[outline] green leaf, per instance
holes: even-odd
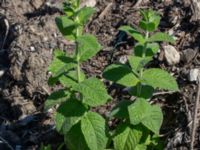
[[[49,143],[46,147],[42,142],[40,149],[38,150],[51,150],[51,145]]]
[[[51,95],[49,96],[45,102],[45,110],[47,110],[57,104],[59,104],[65,101],[66,101],[66,100],[68,97],[69,96],[69,92],[65,90],[58,90],[58,91],[51,93]]]
[[[147,31],[151,31],[149,32],[156,30],[160,22],[160,17],[155,11],[151,10],[141,10],[141,14],[143,17],[144,18],[140,21],[139,26],[143,29]]]
[[[156,33],[149,38],[148,41],[149,42],[168,42],[174,44],[175,42],[175,41],[172,36],[171,36],[166,33],[158,32]]]
[[[148,62],[152,60],[152,58],[150,57],[144,57],[146,58],[135,56],[129,56],[128,59],[130,65],[132,69],[135,69],[133,70],[138,71],[145,66]]]
[[[147,117],[142,121],[142,124],[152,131],[156,134],[159,134],[159,131],[162,124],[163,118],[162,112],[159,106],[154,106],[156,105],[152,106],[151,107],[151,108],[148,113]]]
[[[69,150],[92,150],[90,149],[89,149],[86,142],[81,129],[81,123],[79,123],[77,124],[71,128],[71,129],[68,133],[64,138],[65,138],[65,142]]]
[[[128,107],[128,108],[130,119],[131,124],[136,125],[140,123],[141,123],[146,127],[153,132],[157,134],[159,134],[159,132],[163,119],[162,111],[161,110],[159,106],[151,105],[144,99],[137,99],[133,104]]]
[[[76,15],[75,13],[75,17],[78,17],[78,22],[82,25],[86,24],[89,19],[95,11],[95,9],[91,7],[84,7],[80,9],[77,13]]]
[[[75,10],[71,7],[70,6],[70,5],[64,2],[63,5],[65,14],[69,17],[70,17],[74,14]]]
[[[87,144],[90,149],[93,150],[104,150],[102,149],[106,148],[107,141],[108,139],[106,135],[106,126],[104,118],[103,118],[98,114],[94,112],[88,112],[81,120],[81,128]]]
[[[61,75],[58,75],[54,77],[53,76],[49,77],[48,82],[49,85],[52,86],[56,84],[59,79],[59,77],[63,74],[59,74]]]
[[[62,51],[58,49],[57,48],[54,52],[53,56],[53,60],[49,67],[48,66],[48,71],[50,71],[54,74],[56,74],[60,69],[61,68],[66,65],[65,64],[65,63],[59,59],[57,58],[60,56],[65,56],[65,53]]]
[[[78,26],[78,24],[74,22],[74,21],[70,19],[66,16],[60,16],[55,19],[56,23],[57,26],[60,31],[67,40],[75,40],[75,33],[74,35],[75,30]]]
[[[56,123],[56,127],[57,131],[65,135],[67,134],[74,125],[78,123],[86,111],[87,110],[83,104],[79,101],[75,99],[70,99],[65,102],[61,104],[57,111],[55,119]]]
[[[146,85],[141,85],[140,94],[138,94],[137,90],[138,92],[138,85],[137,85],[133,87],[131,87],[131,88],[128,92],[132,95],[137,97],[147,99],[152,97],[153,96],[154,88],[152,86]],[[138,84],[140,84],[139,82]]]
[[[80,0],[69,0],[62,2],[64,3],[64,7],[67,6],[73,8],[75,10],[77,10],[80,6]]]
[[[139,81],[139,80],[132,72],[131,68],[129,66],[125,65],[115,64],[113,64],[109,66],[104,70],[103,77],[107,79],[108,80],[112,81],[125,86],[135,86]]]
[[[161,140],[161,139],[158,135],[154,134],[151,139],[151,145],[148,147],[153,148],[156,150],[160,150],[165,148],[164,147],[165,145],[163,140]]]
[[[175,79],[167,72],[163,70],[156,68],[151,68],[153,69],[148,69],[143,72],[143,75],[142,80],[147,84],[155,88],[159,88],[169,90],[176,91],[180,90],[178,88],[178,86]]]
[[[145,53],[146,57],[151,57],[155,55],[158,51],[159,49],[159,45],[156,43],[147,43],[146,50],[146,55]],[[143,53],[144,46],[139,44],[137,44],[134,49],[135,56],[142,57]]]
[[[135,29],[129,26],[123,26],[118,29],[125,32],[131,36],[141,44],[144,44],[145,42],[145,37],[139,32]]]
[[[142,136],[142,132],[140,130],[136,129],[133,128],[125,125],[121,125],[123,126],[120,126],[117,132],[119,133],[115,136],[113,142],[114,140],[114,146],[115,150],[134,150],[139,143]]]
[[[87,34],[87,35],[80,36],[77,38],[79,53],[80,60],[81,62],[85,61],[89,59],[97,54],[97,52],[99,52],[101,48],[101,46],[98,42],[95,36]]]
[[[134,150],[146,150],[147,148],[147,146],[143,144],[138,144]]]
[[[56,112],[55,118],[56,126],[56,130],[61,134],[66,135],[74,125],[76,125],[81,119],[81,117],[75,117],[77,116],[71,117],[66,117],[62,114],[58,112]]]
[[[78,84],[78,82],[77,71],[73,70],[74,71],[70,71],[67,73],[62,75],[59,79],[60,82],[63,86],[68,87],[72,87]],[[85,78],[85,74],[82,72],[80,72],[80,78],[81,76],[80,81],[81,83]]]
[[[145,21],[144,22],[143,20],[139,22],[139,24],[140,28],[141,28],[147,31],[154,31],[156,28],[154,23],[149,23]]]
[[[52,76],[57,76],[64,72],[69,70],[70,69],[74,68],[76,65],[76,63],[74,59],[69,57],[65,56],[65,53],[62,51],[57,49],[57,50],[54,51],[54,55],[53,60],[51,64],[48,68],[48,70],[54,75]]]
[[[83,95],[84,103],[90,106],[97,106],[102,105],[106,103],[110,97],[107,93],[106,89],[104,85],[99,79],[93,77],[85,80],[77,85],[73,87],[74,90],[79,92]]]
[[[147,48],[146,52],[146,56],[151,56],[155,55],[158,51],[160,47],[158,43],[147,43],[147,47],[145,48]]]
[[[123,100],[119,102],[112,110],[109,116],[111,117],[122,118],[120,119],[128,118],[129,117],[128,110],[128,106],[132,104],[132,102],[128,100]]]
[[[137,99],[133,104],[128,107],[128,110],[131,124],[136,125],[142,122],[142,120],[146,118],[147,113],[149,110],[150,109],[150,105],[146,100],[142,99]]]
[[[54,55],[53,60],[48,69],[52,74],[52,75],[49,79],[48,83],[50,84],[48,85],[53,85],[59,80],[60,76],[62,76],[63,73],[69,71],[69,70],[74,68],[75,66],[76,68],[76,62],[73,58],[65,56],[65,53],[63,51],[59,50],[55,50],[54,53]]]

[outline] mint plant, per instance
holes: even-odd
[[[49,71],[52,73],[52,77],[50,77],[49,82],[50,85],[54,85],[59,82],[64,88],[55,92],[50,95],[45,103],[45,108],[47,109],[58,104],[59,104],[57,111],[55,116],[56,128],[58,132],[64,135],[64,140],[66,145],[69,150],[103,150],[106,146],[108,141],[108,137],[106,133],[106,123],[104,118],[96,112],[92,112],[90,108],[102,105],[106,103],[110,98],[103,83],[98,79],[94,77],[87,78],[83,71],[81,69],[81,64],[91,58],[95,55],[100,51],[101,47],[96,38],[96,37],[90,34],[84,34],[83,29],[88,20],[94,12],[94,9],[90,7],[80,7],[80,0],[70,0],[63,4],[64,8],[65,15],[56,18],[56,23],[58,28],[65,38],[70,41],[74,41],[75,45],[75,52],[71,55],[67,54],[63,51],[59,50],[54,50],[54,56],[53,61],[49,67]]]
[[[160,16],[155,12],[151,10],[145,10],[141,12],[142,18],[139,23],[139,28],[144,32],[142,33],[135,29],[129,26],[124,26],[120,27],[120,31],[124,31],[127,33],[137,41],[137,43],[134,48],[133,54],[128,57],[128,64],[112,64],[106,68],[103,74],[104,78],[122,86],[129,87],[129,93],[137,98],[133,101],[123,100],[118,104],[114,108],[111,113],[111,118],[116,118],[120,120],[120,122],[117,127],[112,136],[113,144],[115,150],[135,150],[156,149],[160,149],[158,143],[159,135],[159,131],[161,127],[163,119],[163,115],[160,107],[156,105],[151,105],[148,101],[152,96],[155,89],[162,89],[167,90],[178,91],[178,87],[175,79],[167,72],[161,69],[157,68],[146,68],[145,66],[148,62],[152,60],[154,55],[158,52],[159,48],[159,42],[164,42],[175,43],[174,39],[166,33],[158,32],[153,32],[157,29],[160,22]]]

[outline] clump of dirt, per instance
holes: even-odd
[[[54,49],[59,48],[66,51],[71,51],[72,44],[65,40],[58,31],[54,22],[55,18],[63,13],[61,9],[63,0],[56,1],[50,0],[5,0],[0,2],[0,102],[0,136],[9,142],[9,144],[15,148],[19,146],[23,149],[34,149],[39,147],[42,143],[56,145],[63,139],[57,134],[54,128],[54,123],[52,118],[52,114],[43,111],[44,102],[48,95],[53,89],[46,84],[49,76],[47,69],[52,59],[52,53]],[[85,29],[85,31],[96,35],[103,48],[101,52],[91,60],[83,64],[82,68],[88,76],[97,76],[102,79],[102,70],[108,65],[115,62],[126,62],[128,54],[132,53],[132,49],[135,43],[133,39],[128,36],[123,32],[119,32],[118,28],[122,25],[130,25],[136,27],[140,18],[139,9],[144,9],[151,8],[157,11],[161,14],[162,18],[159,30],[168,32],[177,38],[174,46],[181,55],[181,62],[172,66],[168,65],[165,59],[162,44],[160,51],[148,67],[160,67],[171,72],[177,79],[180,89],[180,93],[174,93],[158,91],[151,101],[162,106],[164,113],[164,122],[161,132],[167,149],[189,149],[191,126],[192,117],[197,88],[195,83],[189,82],[188,77],[188,73],[190,69],[199,67],[199,62],[200,54],[198,53],[199,45],[199,30],[198,23],[190,21],[193,15],[190,6],[190,1],[177,1],[165,0],[162,4],[158,1],[148,0],[143,1],[139,6],[135,7],[136,1],[132,0],[97,0],[96,9],[97,11]],[[123,88],[106,82],[109,92],[113,96],[114,101],[101,108],[95,110],[103,114],[107,113],[113,106],[114,102],[128,96],[123,92]],[[196,148],[199,148],[199,130],[196,139]],[[6,145],[0,145],[0,149]]]

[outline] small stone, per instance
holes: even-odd
[[[4,70],[0,70],[0,77],[2,77],[4,75],[5,71]]]
[[[189,73],[189,81],[194,82],[192,81],[197,81],[199,73],[200,73],[199,69],[195,68],[196,69],[191,69]]]
[[[171,29],[168,31],[169,35],[173,36],[174,34],[174,29]]]
[[[57,33],[53,33],[54,38],[57,38],[58,34],[57,36]]]
[[[18,24],[17,23],[14,27],[13,32],[14,35],[18,36],[22,34],[23,32],[23,30],[22,25]]]
[[[43,40],[45,42],[49,41],[48,40],[48,37],[44,37]]]
[[[95,7],[96,3],[97,3],[96,0],[85,0],[81,3],[81,7],[86,7],[84,6],[91,7]]]
[[[35,9],[39,9],[42,5],[44,3],[43,0],[32,0],[31,2]]]
[[[189,48],[189,49],[184,50],[183,53],[183,58],[182,58],[184,62],[188,63],[191,62],[196,55],[197,53],[197,51]]]
[[[127,56],[124,55],[124,56],[119,57],[119,60],[118,61],[123,64],[126,64],[127,62]]]
[[[35,51],[35,47],[31,46],[30,49],[31,52],[34,52]]]
[[[180,61],[180,53],[175,49],[176,48],[170,45],[165,46],[163,47],[164,49],[165,54],[165,58],[168,64],[170,65],[174,65],[179,63]]]

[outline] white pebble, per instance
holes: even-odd
[[[4,75],[5,71],[4,70],[0,70],[0,77],[2,77]]]
[[[119,62],[123,64],[126,64],[127,62],[127,56],[123,55],[125,56],[121,56],[119,59]]]
[[[200,73],[199,70],[200,69],[194,68],[196,69],[191,69],[189,73],[189,81],[194,82],[192,81],[197,81],[199,73]]]
[[[95,7],[96,3],[97,3],[96,0],[85,0],[81,3],[81,7],[87,6],[88,7]]]
[[[30,48],[31,52],[34,52],[35,51],[35,47],[31,46]]]
[[[180,53],[175,49],[176,48],[170,45],[166,45],[168,46],[164,46],[165,58],[168,64],[170,65],[174,65],[179,63],[180,61]]]

